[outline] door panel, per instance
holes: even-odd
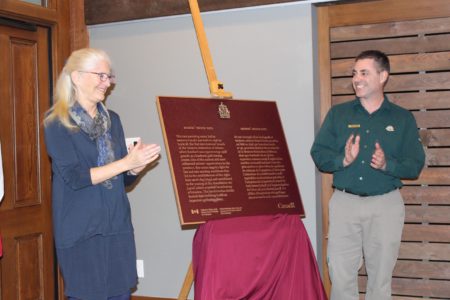
[[[42,118],[50,103],[50,78],[49,45],[49,29],[37,26],[35,32],[6,26],[0,26],[0,137],[1,141],[5,184],[5,195],[0,207],[0,233],[3,239],[4,254],[0,262],[0,300],[25,299],[55,299],[55,268],[51,216],[50,173],[49,160],[45,151],[42,126]]]

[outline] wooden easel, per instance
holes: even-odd
[[[207,77],[209,83],[210,93],[212,97],[217,98],[232,98],[232,93],[224,91],[223,87],[223,83],[218,80],[216,75],[211,56],[202,20],[200,14],[200,12],[197,0],[189,0],[190,9],[200,49]]]
[[[180,300],[186,300],[188,296],[192,285],[194,280],[194,275],[192,267],[192,261],[189,265],[183,284],[177,299]]]
[[[226,92],[223,88],[223,83],[218,80],[216,74],[213,64],[212,59],[207,40],[197,0],[188,0],[193,21],[204,65],[209,85],[211,97],[216,98],[223,98],[232,99],[232,92]],[[186,300],[188,296],[194,280],[194,275],[191,262],[189,265],[183,284],[177,299],[180,300]]]

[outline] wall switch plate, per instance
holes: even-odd
[[[144,278],[144,261],[142,260],[137,260],[136,263],[137,269],[137,273],[139,278]]]

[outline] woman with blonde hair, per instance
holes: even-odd
[[[132,183],[144,168],[159,157],[160,147],[154,144],[145,144],[140,141],[134,146],[126,147],[123,129],[118,115],[107,109],[102,102],[115,77],[111,72],[111,61],[107,54],[100,49],[84,48],[73,52],[68,59],[56,83],[54,97],[54,103],[44,119],[46,147],[52,162],[52,195],[54,236],[58,262],[64,279],[65,293],[70,299],[91,300],[124,300],[130,298],[130,291],[137,284],[135,243],[129,203],[124,186]]]

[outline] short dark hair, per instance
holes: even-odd
[[[376,62],[378,66],[381,71],[386,71],[390,74],[390,63],[388,58],[386,54],[378,50],[368,50],[362,52],[355,58],[355,62],[359,60],[366,59],[372,59]]]

